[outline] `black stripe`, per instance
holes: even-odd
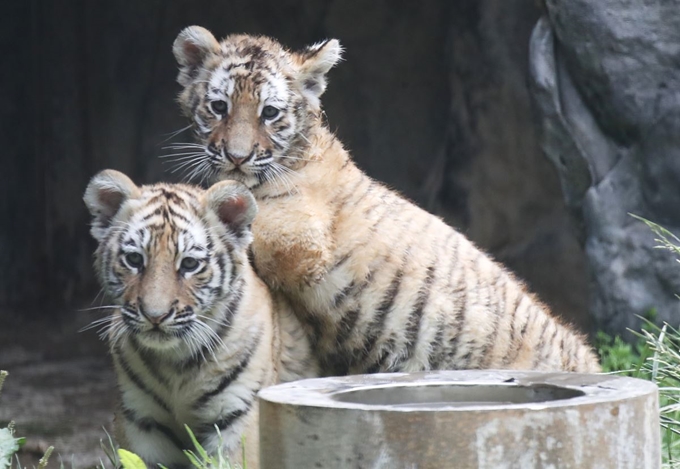
[[[352,196],[355,195],[355,191],[361,186],[368,177],[364,173],[360,173],[359,181],[351,188],[345,192],[345,196],[340,200],[338,202],[336,205],[338,208],[338,210],[344,209],[347,204]]]
[[[522,350],[524,344],[524,340],[519,340],[516,336],[516,316],[513,316],[513,320],[512,333],[512,341],[517,343],[512,352],[507,353],[503,360],[503,364],[508,365],[513,364],[519,355]],[[523,294],[519,294],[519,299],[516,303],[515,311],[518,308],[520,303],[524,296]],[[527,322],[529,312],[527,310]],[[524,333],[522,331],[522,336]],[[525,331],[525,328],[522,329]]]
[[[487,313],[492,316],[493,324],[490,335],[486,337],[485,343],[482,349],[482,355],[483,367],[487,368],[492,357],[491,353],[496,342],[497,337],[499,333],[499,327],[501,315],[501,309],[497,302],[496,307],[492,309],[492,293],[496,293],[496,286],[499,280],[502,278],[503,272],[499,268],[495,280],[486,286],[487,292]]]
[[[463,365],[466,370],[470,368],[477,369],[482,368],[485,358],[484,354],[486,349],[489,336],[488,336],[483,339],[473,337],[465,343],[469,346],[469,350],[463,358]],[[479,293],[480,288],[483,284],[480,283],[479,275],[475,270],[474,273],[476,277],[475,284],[477,288],[477,293]],[[490,307],[488,291],[490,286],[486,285],[487,295],[487,302],[484,309],[488,312]],[[493,329],[497,329],[494,324],[494,328],[492,328],[491,335],[495,334]],[[498,321],[498,316],[497,314],[495,320]]]
[[[252,406],[252,403],[249,403],[246,408],[240,409],[233,411],[225,416],[216,421],[211,427],[213,428],[216,426],[221,430],[219,431],[224,431],[228,428],[238,419],[243,416],[247,414]]]
[[[349,374],[349,369],[354,351],[347,348],[345,343],[352,333],[360,316],[360,310],[357,308],[352,308],[344,313],[338,325],[333,347],[331,349],[330,353],[325,354],[321,353],[319,357],[324,375],[331,376],[341,376]]]
[[[374,223],[370,228],[371,233],[375,234],[378,230],[378,228],[385,219],[393,219],[393,211],[388,208],[385,208],[383,212]]]
[[[351,201],[353,206],[358,206],[363,199],[370,193],[373,192],[374,187],[375,183],[372,179],[368,179],[368,185],[365,191],[358,198]]]
[[[114,355],[126,375],[140,390],[148,395],[162,408],[168,412],[170,412],[170,408],[163,399],[150,389],[146,385],[142,380],[131,368],[129,364],[125,359],[119,346],[116,346]]]
[[[197,409],[206,404],[211,398],[220,394],[232,383],[237,380],[240,374],[246,369],[260,342],[262,334],[260,330],[258,334],[255,338],[252,345],[247,349],[243,358],[227,375],[223,377],[216,388],[201,395],[193,404],[193,408]]]
[[[390,337],[384,344],[381,349],[380,355],[377,361],[366,369],[366,373],[370,374],[379,372],[384,371],[400,371],[397,364],[394,369],[385,369],[385,365],[389,356],[393,354],[396,344],[395,337]]]
[[[366,330],[366,335],[361,349],[354,351],[353,362],[357,364],[362,362],[371,355],[376,342],[383,333],[385,327],[385,323],[388,313],[392,310],[396,297],[400,291],[400,287],[403,276],[403,268],[400,268],[396,273],[383,297],[383,298]]]
[[[341,376],[348,375],[351,360],[352,352],[342,348],[338,347],[328,354],[319,357],[321,372],[321,376]]]
[[[534,349],[534,356],[533,361],[532,368],[536,368],[540,362],[543,357],[541,353],[544,349],[546,344],[545,341],[545,335],[548,328],[551,322],[550,318],[545,317],[544,320],[545,321],[541,329],[539,336],[539,340],[538,344]]]
[[[332,301],[332,308],[337,308],[344,299],[348,297],[349,293],[354,289],[355,285],[354,279],[351,282],[335,295]]]
[[[455,334],[453,338],[449,340],[448,347],[448,359],[446,365],[448,367],[453,367],[453,369],[461,369],[465,368],[454,361],[457,354],[459,342],[466,319],[466,315],[467,291],[464,284],[462,289],[461,288],[455,302],[455,309],[454,322],[450,327]]]
[[[270,195],[266,195],[258,197],[258,200],[265,200],[282,198],[291,196],[292,194],[288,192],[278,193],[280,194]]]
[[[173,218],[175,218],[180,220],[188,224],[191,224],[191,222],[184,214],[177,212],[171,205],[166,207],[169,214],[173,216]]]
[[[560,354],[562,363],[565,370],[569,369],[570,362],[564,363],[565,353],[565,334],[563,331],[559,346]],[[568,356],[567,359],[568,361]]]
[[[140,359],[147,370],[156,380],[166,387],[170,386],[168,379],[162,374],[158,368],[159,358],[155,356],[149,351],[140,345],[135,336],[131,335],[129,340],[132,346],[137,353]]]
[[[304,326],[309,332],[309,339],[312,346],[315,346],[319,343],[325,329],[328,329],[323,326],[327,326],[327,319],[323,315],[319,315],[299,308],[298,313],[301,317]],[[312,331],[309,331],[310,327]]]
[[[217,420],[213,423],[200,425],[194,433],[198,438],[202,440],[216,433],[215,425],[222,433],[226,430],[240,418],[246,415],[252,407],[252,400],[248,402],[244,408],[235,410],[228,413]]]
[[[409,318],[405,335],[406,337],[406,354],[403,360],[408,361],[413,355],[420,329],[424,309],[428,302],[433,282],[436,269],[436,259],[433,264],[427,268],[427,272],[416,301],[412,312]]]
[[[145,222],[153,218],[162,214],[163,208],[159,206],[150,213],[141,218],[141,222]]]
[[[455,326],[458,318],[460,308],[459,306],[460,298],[454,295],[454,288],[452,284],[458,253],[458,244],[455,242],[457,233],[453,229],[449,229],[448,233],[443,243],[441,243],[440,255],[442,259],[451,256],[448,268],[445,274],[446,286],[441,289],[444,294],[451,295],[453,302],[451,310],[445,310],[442,315],[437,318],[437,331],[433,342],[430,347],[430,353],[428,357],[428,362],[430,369],[438,369],[442,361],[447,356],[451,357],[447,352],[449,344],[444,343],[444,335],[449,326],[446,321],[447,316],[452,315]]]
[[[361,283],[357,284],[354,280],[348,285],[334,296],[333,303],[333,308],[337,308],[340,307],[342,302],[347,298],[354,298],[358,300],[363,291],[367,287],[371,284],[373,279],[374,271],[371,271]],[[349,254],[347,257],[349,258]]]
[[[353,308],[346,312],[344,314],[338,325],[337,329],[336,342],[338,345],[342,345],[349,337],[355,326],[358,320],[361,311],[357,308]]]
[[[216,258],[216,262],[219,270],[218,295],[219,296],[223,295],[226,273],[226,258],[229,257],[233,262],[233,258],[225,253],[220,253]],[[231,278],[229,283],[233,282],[233,278]]]
[[[336,269],[343,265],[346,261],[350,259],[350,258],[354,251],[350,251],[350,252],[344,255],[332,266],[328,269],[328,273],[330,274],[332,272]]]
[[[533,308],[531,308],[531,304],[527,309],[526,321],[522,327],[520,334],[520,338],[523,338],[526,334],[527,329],[533,317]]]
[[[547,348],[548,353],[553,347],[545,347],[553,342],[558,332],[558,325],[552,321],[552,318],[548,317],[546,319],[546,325],[543,329],[541,333],[541,340],[539,345],[536,349],[533,364],[533,369],[536,369],[540,363],[543,359],[547,358],[546,350]],[[545,333],[552,322],[553,326],[554,324],[555,330],[547,342],[545,340]]]
[[[430,353],[428,357],[428,368],[434,370],[438,369],[440,363],[443,357],[443,344],[444,332],[445,328],[441,316],[437,321],[437,329],[434,340],[430,346]]]
[[[511,314],[511,341],[515,341],[517,337],[517,311],[519,306],[521,302],[524,297],[524,295],[520,293],[516,297],[512,307]]]
[[[222,339],[229,329],[230,330],[233,320],[233,318],[237,311],[243,295],[245,281],[241,277],[233,292],[230,300],[225,309],[223,318],[214,318],[220,323],[215,332]],[[183,361],[178,364],[179,369],[183,372],[196,367],[200,367],[203,363],[203,358],[209,354],[211,349],[205,344],[197,354]]]
[[[149,433],[155,430],[161,433],[177,447],[181,451],[185,450],[186,448],[184,444],[169,427],[159,423],[154,419],[150,417],[138,417],[134,411],[128,408],[123,406],[122,411],[124,417],[127,421],[136,426],[141,430],[147,433]]]
[[[222,336],[225,331],[230,328],[233,321],[233,318],[237,312],[240,306],[244,292],[245,281],[242,277],[238,277],[239,279],[237,284],[232,289],[231,297],[224,311],[224,317],[220,319],[221,325],[218,331],[218,335]],[[230,284],[233,285],[236,280],[236,275]]]

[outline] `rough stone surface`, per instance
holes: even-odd
[[[284,469],[322,467],[328,469],[355,468],[482,469],[528,468],[659,469],[661,465],[657,387],[648,381],[615,376],[503,371],[451,371],[407,374],[383,374],[307,380],[271,387],[260,392],[261,469]],[[439,399],[434,386],[459,393],[456,399]],[[430,403],[422,397],[425,392],[433,395]],[[401,392],[401,397],[395,398],[395,391]],[[515,394],[526,393],[521,400]]]
[[[641,2],[622,0],[546,0],[547,13],[536,25],[531,41],[530,63],[533,94],[541,117],[542,145],[545,153],[558,169],[565,201],[579,222],[590,270],[592,292],[590,309],[601,328],[620,333],[639,328],[639,318],[655,308],[659,318],[677,326],[679,305],[676,296],[680,291],[680,270],[672,254],[655,249],[655,237],[645,225],[631,217],[631,213],[661,224],[673,232],[680,233],[680,193],[677,188],[680,175],[680,25],[677,14],[680,4],[677,0],[656,0]]]

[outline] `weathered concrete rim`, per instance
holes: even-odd
[[[277,404],[307,407],[396,412],[469,412],[493,410],[526,410],[565,409],[600,403],[617,404],[659,391],[654,383],[644,380],[614,375],[598,374],[557,373],[505,370],[453,370],[410,373],[389,373],[308,379],[274,386],[262,390],[258,395],[260,399]],[[386,387],[454,385],[519,386],[527,387],[546,385],[578,391],[584,394],[572,398],[530,403],[511,403],[458,406],[419,407],[415,408],[348,402],[335,399],[341,393]]]

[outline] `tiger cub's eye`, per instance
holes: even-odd
[[[125,262],[130,268],[137,269],[141,268],[144,264],[144,258],[140,253],[136,252],[130,252],[125,255]]]
[[[199,265],[199,261],[197,259],[190,257],[187,257],[183,258],[180,264],[180,268],[183,272],[188,273],[193,271],[197,269]]]
[[[268,119],[272,119],[276,117],[279,113],[279,109],[269,105],[264,107],[261,114],[263,118]]]
[[[210,106],[213,112],[220,115],[224,115],[227,111],[228,106],[226,101],[221,100],[211,101]]]

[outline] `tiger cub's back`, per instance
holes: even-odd
[[[413,371],[433,369],[500,368],[599,372],[598,360],[582,336],[552,316],[547,306],[540,302],[517,278],[479,249],[464,236],[438,218],[368,177],[351,163],[344,166],[339,164],[329,208],[336,215],[333,221],[334,257],[324,278],[316,284],[290,291],[300,309],[327,372],[333,374],[385,371]],[[321,176],[310,167],[308,181]],[[263,201],[263,214],[271,209]]]

